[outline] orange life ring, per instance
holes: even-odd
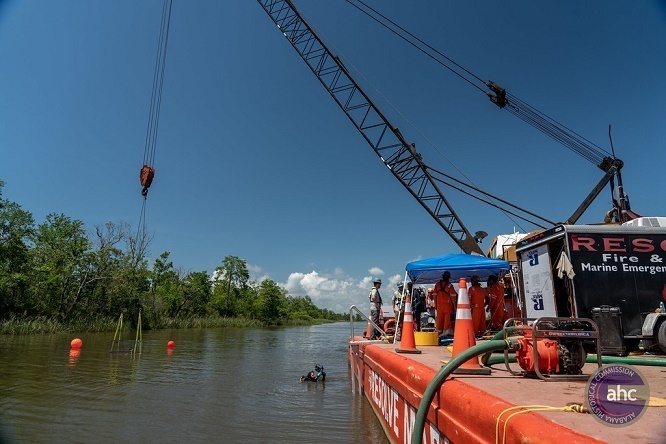
[[[391,318],[384,323],[383,328],[383,329],[385,332],[391,329],[395,329],[395,326],[396,322],[394,318]]]

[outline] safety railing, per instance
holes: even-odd
[[[369,323],[376,329],[381,332],[382,336],[385,336],[386,334],[382,327],[373,322],[370,318],[354,305],[352,305],[349,310],[350,322],[350,339],[353,340],[355,336],[354,331],[354,312],[361,316],[360,317],[364,319]]]

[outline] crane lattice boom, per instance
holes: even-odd
[[[459,246],[465,253],[475,253],[483,255],[482,250],[455,212],[429,173],[414,145],[407,143],[398,129],[392,125],[351,76],[340,60],[331,52],[299,14],[290,0],[258,0],[261,5],[284,35],[311,69],[316,76],[391,172],[418,201]]]

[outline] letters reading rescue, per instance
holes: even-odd
[[[391,433],[395,439],[394,442],[400,442],[407,444],[411,442],[417,410],[412,406],[392,387],[377,373],[373,370],[369,368],[368,377],[368,386],[367,388],[370,392],[370,399],[375,406],[380,419],[384,422],[387,433]],[[424,442],[433,444],[446,442],[444,437],[430,421],[426,420],[426,426],[424,430]]]
[[[398,393],[392,388],[377,374],[371,370],[369,374],[369,383],[372,390],[371,395],[372,400],[379,409],[384,419],[398,437],[398,425],[399,414],[398,403]]]
[[[597,245],[597,239],[585,236],[571,235],[571,246],[573,251],[581,251],[596,252],[600,251],[612,253],[650,253],[659,250],[666,253],[666,240],[659,241],[654,239],[646,238],[633,238],[629,243],[625,237],[601,237],[601,245]]]
[[[641,236],[635,236],[571,235],[571,252],[573,261],[580,264],[580,272],[610,272],[641,273],[653,275],[660,274],[666,274],[666,239],[662,236],[651,237]]]

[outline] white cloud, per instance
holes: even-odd
[[[365,277],[360,280],[351,277],[343,273],[341,269],[336,269],[333,275],[321,274],[314,270],[309,273],[294,272],[289,275],[286,283],[281,284],[291,296],[300,297],[309,296],[317,307],[331,310],[337,313],[347,313],[352,305],[356,305],[361,311],[366,311],[367,299],[369,291],[372,286],[372,277]]]
[[[373,277],[371,276],[366,276],[361,279],[357,284],[358,287],[363,289],[368,288],[368,292],[373,286]]]
[[[260,275],[263,271],[262,267],[261,267],[257,265],[246,263],[246,266],[251,275]]]
[[[256,282],[260,284],[265,280],[270,278],[269,274],[264,272],[261,266],[250,264],[246,264],[250,276],[250,280]]]
[[[355,305],[358,309],[367,314],[368,308],[368,294],[373,285],[372,281],[376,276],[371,275],[360,278],[354,278],[344,273],[341,268],[336,268],[332,274],[320,273],[314,270],[308,273],[292,272],[289,276],[286,283],[280,283],[288,292],[290,296],[299,297],[309,296],[315,305],[320,308],[326,308],[337,313],[348,313],[351,306]],[[397,273],[384,279],[381,292],[384,303],[384,311],[391,311],[391,297],[397,289],[397,283],[404,281],[404,274]],[[367,271],[375,271],[380,270],[376,267]]]
[[[399,282],[403,282],[405,278],[404,275],[399,274],[395,274],[395,275],[389,277],[388,286],[390,287],[391,291],[395,291],[396,288],[397,290],[397,283]]]
[[[373,267],[369,269],[368,272],[369,273],[374,276],[380,276],[384,274],[384,272],[381,268],[377,267]]]

